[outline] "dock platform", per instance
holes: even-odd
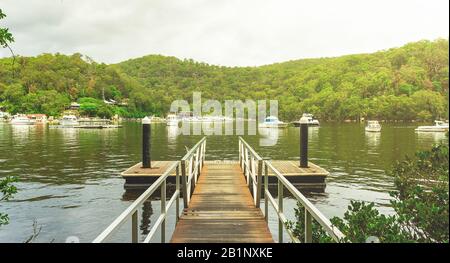
[[[310,189],[310,190],[317,189],[323,190],[326,186],[326,178],[330,173],[314,163],[309,162],[308,168],[299,168],[298,161],[290,160],[274,160],[270,162],[294,185],[299,188]],[[158,179],[174,161],[152,161],[152,168],[142,168],[142,164],[138,163],[125,171],[121,174],[125,181],[125,188],[130,189],[148,187]],[[239,164],[239,160],[207,160],[204,164]],[[269,184],[273,185],[277,183],[277,179],[275,177],[273,172],[269,171]],[[167,180],[168,183],[175,184],[175,172],[172,172]]]
[[[152,168],[142,168],[142,162],[137,163],[120,174],[125,180],[125,188],[137,188],[148,187],[158,179],[175,161],[151,161]],[[175,183],[175,170],[170,175],[168,179],[168,183]]]

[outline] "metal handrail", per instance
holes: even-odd
[[[143,242],[146,243],[150,242],[159,227],[161,227],[161,242],[165,243],[165,225],[168,212],[175,202],[176,208],[176,220],[175,224],[178,224],[180,212],[179,206],[180,192],[180,175],[183,182],[182,188],[184,197],[185,209],[189,202],[185,200],[191,196],[187,194],[193,177],[195,180],[195,184],[200,173],[201,169],[204,164],[206,148],[206,137],[204,137],[179,161],[174,162],[158,179],[127,208],[99,235],[93,241],[93,243],[99,243],[104,242],[114,234],[127,220],[131,218],[132,224],[132,229],[131,234],[133,243],[138,243],[138,210],[152,195],[159,187],[161,191],[161,210],[160,215],[146,237]],[[167,179],[174,170],[176,171],[176,182],[175,191],[167,203],[166,201],[166,189]],[[189,171],[186,170],[186,162],[189,162]],[[188,173],[188,178],[185,177]]]
[[[256,151],[255,152],[242,137],[239,137],[239,163],[241,168],[244,173],[247,184],[250,188],[254,200],[254,204],[258,209],[260,206],[261,195],[262,183],[262,170],[263,160]]]
[[[333,226],[329,219],[322,214],[294,185],[287,180],[285,176],[274,167],[270,161],[264,160],[259,155],[243,138],[239,137],[239,163],[249,186],[253,187],[253,195],[256,208],[260,207],[261,195],[262,171],[264,165],[264,214],[266,222],[268,222],[268,215],[269,202],[274,208],[279,221],[278,228],[278,239],[280,243],[283,242],[283,228],[287,231],[293,242],[301,242],[298,239],[287,226],[288,220],[283,211],[283,191],[284,187],[288,190],[299,203],[301,203],[305,210],[305,238],[304,242],[312,242],[312,219],[315,219],[320,225],[334,240],[338,242],[342,241],[345,237],[340,230]],[[269,182],[269,169],[272,170],[278,182],[278,202],[275,201],[268,188]],[[258,169],[254,166],[257,161]]]
[[[190,202],[190,199],[196,184],[202,168],[204,164],[206,151],[206,137],[203,137],[193,148],[189,150],[187,154],[181,159],[181,168],[182,176],[183,192],[183,196],[184,208],[187,208]]]
[[[177,220],[178,222],[179,208],[179,199],[180,195],[179,186],[179,162],[175,162],[142,194],[123,212],[118,217],[98,236],[94,239],[93,243],[99,243],[103,242],[114,234],[119,228],[122,225],[131,217],[132,219],[132,243],[138,243],[138,210],[151,195],[160,187],[161,189],[161,213],[160,220],[153,226],[145,240],[150,240],[156,230],[160,225],[165,229],[165,219],[170,206],[166,208],[166,180],[174,169],[176,169],[176,189],[170,200],[176,199],[177,207]],[[164,229],[161,229],[161,241],[164,242]]]
[[[297,201],[301,203],[305,210],[305,238],[304,242],[308,243],[312,242],[312,217],[326,231],[331,238],[337,242],[341,242],[345,237],[343,233],[331,223],[329,219],[325,216],[292,184],[272,165],[270,161],[264,161],[264,178],[265,176],[264,189],[265,209],[264,213],[266,221],[268,221],[268,203],[271,203],[275,210],[279,220],[279,243],[283,242],[283,226],[294,242],[300,242],[287,227],[287,219],[283,212],[283,187],[285,187],[293,196]],[[278,205],[275,201],[268,189],[269,177],[269,169],[273,171],[278,181]]]

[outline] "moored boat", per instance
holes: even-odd
[[[381,130],[381,126],[378,121],[374,120],[370,120],[372,121],[367,121],[367,125],[365,127],[365,131],[370,132],[380,132]]]
[[[180,121],[176,114],[168,114],[166,118],[166,125],[169,126],[178,126],[179,121]]]
[[[64,115],[59,122],[60,126],[65,127],[73,127],[79,125],[77,117],[74,115]]]
[[[319,120],[316,119],[313,115],[308,113],[304,113],[302,116],[302,118],[305,118],[308,122],[308,126],[319,126],[320,124]],[[297,127],[300,126],[300,120],[292,122],[293,125]]]
[[[56,128],[67,128],[90,129],[96,129],[115,128],[119,128],[123,126],[115,124],[114,125],[114,121],[110,119],[92,118],[78,118],[74,115],[64,115],[59,121],[59,125],[52,125],[49,127]]]
[[[415,131],[420,132],[444,132],[449,131],[449,123],[447,122],[435,120],[435,125],[425,126],[420,126],[415,129]]]
[[[167,121],[163,118],[156,116],[151,116],[150,119],[151,123],[163,123]]]
[[[15,115],[11,120],[10,124],[11,123],[13,125],[33,125],[35,124],[35,120],[31,119],[24,115]]]
[[[286,128],[288,125],[289,124],[282,121],[280,121],[277,117],[273,116],[268,116],[270,117],[265,118],[264,122],[259,124],[258,127],[261,128]]]

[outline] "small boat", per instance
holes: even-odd
[[[415,129],[415,131],[420,132],[444,132],[449,131],[449,123],[447,122],[441,121],[437,121],[436,119],[435,124],[436,125],[430,126],[419,126],[419,127]]]
[[[74,115],[64,115],[60,121],[59,122],[60,126],[65,127],[74,127],[79,125],[79,123],[77,117]]]
[[[320,124],[318,120],[311,114],[307,113],[304,113],[302,116],[302,118],[306,118],[308,122],[308,126],[319,126]],[[301,120],[292,122],[293,125],[297,127],[300,126],[300,121]]]
[[[11,120],[11,124],[14,125],[34,125],[36,121],[31,119],[24,115],[15,115]]]
[[[380,132],[381,130],[381,126],[378,121],[367,121],[367,124],[365,128],[365,131],[370,132]]]
[[[114,124],[113,120],[109,119],[93,118],[81,118],[77,120],[77,121],[79,125],[74,126],[75,128],[88,129],[96,129],[115,128],[120,128],[123,126],[115,124]]]
[[[288,125],[288,123],[283,122],[278,119],[278,118],[274,116],[270,116],[266,118],[265,118],[264,122],[259,124],[258,127],[261,128],[286,128]]]
[[[167,121],[163,118],[156,116],[151,116],[150,119],[151,123],[163,123]]]
[[[90,118],[82,118],[78,119],[75,115],[64,115],[60,121],[59,120],[59,125],[52,125],[49,127],[54,128],[67,128],[90,129],[97,129],[116,128],[120,128],[123,126],[115,124],[114,125],[114,121],[110,119]]]
[[[172,114],[168,114],[166,118],[166,125],[169,126],[178,126],[179,120],[180,119],[176,116],[178,115]]]

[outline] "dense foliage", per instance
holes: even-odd
[[[397,190],[391,193],[392,198],[391,205],[395,211],[395,215],[384,215],[379,213],[372,203],[352,201],[343,218],[335,217],[330,220],[332,224],[342,231],[346,237],[342,242],[365,242],[371,236],[377,237],[380,242],[449,242],[449,148],[447,144],[442,144],[433,147],[430,151],[422,151],[417,153],[414,159],[407,158],[403,161],[397,163],[391,173],[394,178],[395,186]],[[299,239],[304,240],[304,209],[300,205],[295,211],[297,222],[290,222],[288,226]],[[330,237],[320,227],[317,223],[313,223],[313,242],[331,242]]]
[[[361,117],[377,118],[391,120],[400,119],[409,120],[416,119],[429,120],[448,117],[448,40],[441,39],[432,42],[424,41],[408,44],[402,47],[370,54],[351,55],[334,58],[308,59],[292,61],[259,67],[219,67],[187,60],[182,61],[172,57],[150,56],[126,61],[114,66],[140,82],[143,88],[136,92],[143,99],[157,101],[154,105],[155,109],[167,109],[167,104],[177,98],[190,99],[193,91],[201,91],[204,97],[221,100],[228,99],[278,99],[281,118],[289,120],[297,119],[304,112],[310,112],[325,120],[357,119]]]
[[[0,180],[0,193],[1,193],[0,197],[0,201],[6,201],[10,199],[16,192],[17,194],[17,189],[15,185],[13,184],[18,180],[16,179],[18,178],[9,176]],[[4,225],[9,223],[9,218],[7,214],[3,213],[0,212],[0,226]]]
[[[3,48],[9,48],[9,44],[12,42],[14,42],[14,38],[11,33],[10,33],[8,28],[1,28],[0,26],[0,46]],[[6,16],[0,8],[0,20],[5,18]]]
[[[184,99],[192,101],[192,91],[201,91],[203,97],[223,101],[227,99],[279,99],[280,115],[283,120],[296,120],[304,112],[311,112],[323,120],[357,119],[361,117],[391,120],[430,120],[448,117],[448,40],[441,39],[434,41],[422,41],[408,44],[400,48],[396,48],[369,54],[351,55],[333,58],[308,59],[298,60],[258,67],[224,67],[156,55],[147,56],[112,65],[100,64],[87,57],[77,54],[69,56],[58,54],[45,54],[35,57],[17,57],[13,74],[10,58],[0,59],[0,106],[11,112],[40,112],[54,115],[61,112],[72,101],[87,97],[103,100],[103,90],[106,99],[128,102],[128,106],[110,110],[129,116],[151,114],[163,115],[168,111],[173,100]]]
[[[14,177],[9,177],[0,179],[0,201],[7,200],[11,198],[17,191],[17,189],[13,183],[18,180]],[[0,46],[3,48],[9,48],[9,44],[15,40],[12,35],[7,28],[0,28]],[[7,214],[0,212],[0,226],[4,225],[9,223],[9,218]],[[6,17],[0,8],[0,20]]]

